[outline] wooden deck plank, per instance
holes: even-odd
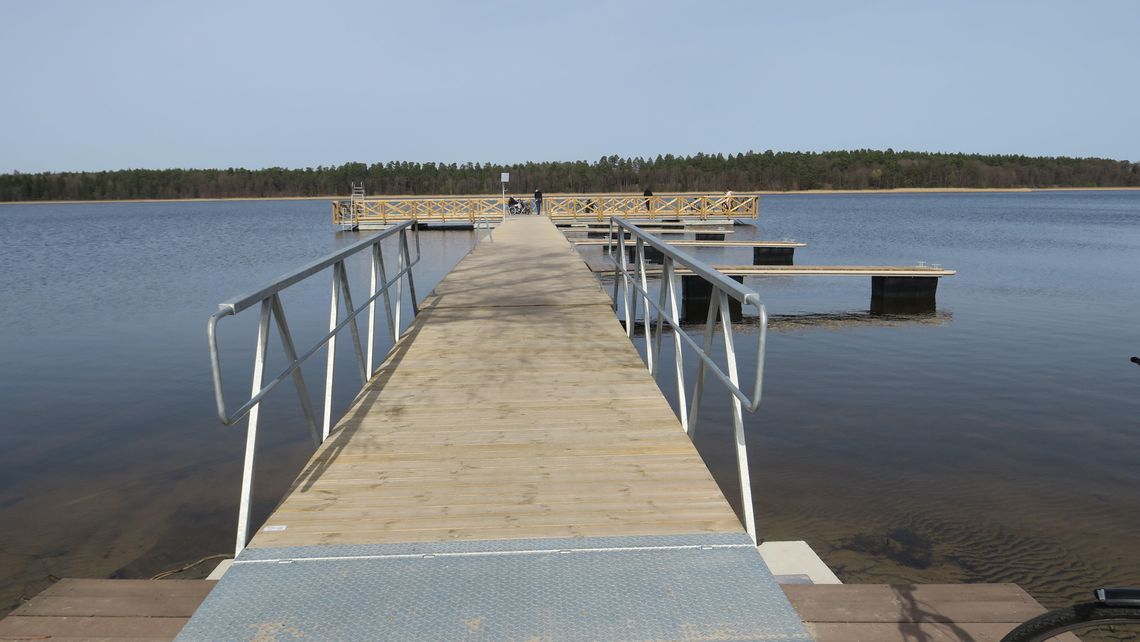
[[[341,529],[335,532],[315,533],[261,532],[257,534],[258,547],[275,547],[305,545],[342,545],[470,540],[493,540],[624,536],[633,531],[640,535],[665,535],[701,533],[726,533],[739,526],[739,520],[734,516],[707,520],[685,519],[673,522],[565,524],[516,524],[476,528],[469,525],[434,528],[376,530]]]
[[[1044,608],[1022,589],[1013,584],[873,585],[848,584],[844,585],[783,585],[783,590],[818,642],[961,642],[965,640],[977,642],[996,642],[1020,623],[1045,612]],[[1057,638],[1059,642],[1080,642],[1075,636],[1070,634]]]
[[[1042,607],[1030,596],[1014,584],[904,585],[847,585],[826,585],[784,586],[785,591],[802,617],[813,622],[1021,622],[1043,612]]]
[[[706,477],[698,471],[684,470],[700,459],[686,455],[669,457],[659,456],[652,462],[645,462],[638,456],[624,458],[608,457],[595,462],[583,462],[584,458],[564,457],[557,461],[535,462],[529,459],[504,459],[492,462],[484,461],[393,462],[381,467],[346,463],[335,467],[323,465],[318,468],[322,474],[314,478],[308,470],[303,473],[304,483],[313,484],[320,480],[331,480],[415,478],[466,476],[476,479],[512,478],[541,480],[550,477],[565,478],[566,482],[576,478],[593,478],[637,480],[663,480],[672,478],[701,479]],[[597,464],[589,468],[584,468],[583,463]],[[327,464],[322,461],[313,463]]]
[[[334,505],[343,508],[365,507],[374,508],[383,508],[409,506],[451,506],[456,497],[465,497],[464,507],[492,506],[504,504],[577,504],[592,501],[595,494],[624,495],[647,501],[657,499],[656,485],[649,484],[639,487],[629,484],[617,484],[604,482],[600,484],[579,483],[574,486],[585,488],[585,492],[568,492],[564,493],[516,491],[510,494],[492,494],[487,491],[498,487],[498,485],[488,485],[473,488],[465,493],[456,493],[422,488],[419,484],[405,486],[405,495],[390,491],[381,501],[348,497],[328,498],[319,496],[296,499],[291,505],[293,509]],[[670,490],[670,496],[680,498],[691,497],[697,500],[703,496],[701,491]]]
[[[65,578],[56,582],[40,593],[37,597],[117,597],[144,596],[185,596],[204,597],[215,585],[215,581],[205,580],[167,580],[121,579],[117,580],[97,579]]]
[[[424,300],[422,310],[384,365],[310,462],[267,523],[286,529],[255,533],[250,547],[479,539],[741,532],[740,524],[613,314],[610,300],[566,238],[547,219],[510,219],[454,268]]]
[[[213,580],[121,580],[68,578],[60,580],[20,607],[0,622],[0,640],[172,640],[216,584]]]
[[[817,642],[998,642],[1016,625],[1010,624],[982,623],[815,623],[810,621],[805,624]]]
[[[871,276],[946,277],[955,275],[956,271],[942,268],[923,266],[848,266],[840,265],[830,266],[808,265],[714,265],[717,271],[730,276],[845,276],[866,277]],[[615,269],[610,259],[590,261],[590,267],[593,272],[610,273]],[[661,275],[662,267],[654,265],[646,268],[647,275]],[[692,273],[684,268],[678,268],[676,274],[683,276]]]
[[[791,241],[739,240],[726,240],[722,241],[704,240],[684,240],[666,239],[669,245],[679,247],[750,247],[773,248],[800,248],[807,247],[806,243]],[[572,243],[576,246],[594,246],[617,245],[614,241],[607,239],[591,239],[573,238]],[[698,229],[696,233],[708,233],[713,234],[721,232],[715,230],[703,231]],[[627,247],[631,244],[627,239]]]
[[[86,640],[100,639],[115,640],[173,640],[189,619],[184,617],[65,617],[13,616],[0,621],[0,640],[56,640],[63,639]]]
[[[13,614],[17,616],[74,617],[190,617],[205,597],[204,593],[200,595],[167,596],[159,594],[128,596],[99,596],[61,597],[43,596],[24,605]]]

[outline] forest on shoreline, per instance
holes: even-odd
[[[512,164],[387,162],[294,169],[276,167],[261,169],[133,169],[91,172],[10,173],[0,175],[0,201],[101,200],[324,196],[350,193],[351,184],[363,182],[368,195],[499,193],[501,172],[510,172],[509,189],[523,194],[538,188],[549,193],[639,192],[648,187],[658,193],[696,191],[765,191],[954,188],[992,189],[1070,187],[1140,187],[1140,163],[1098,158],[1043,157],[887,151],[761,152],[645,158],[604,157],[596,161],[534,162]]]

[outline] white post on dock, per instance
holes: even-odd
[[[507,210],[505,192],[505,185],[509,182],[510,178],[509,172],[501,172],[501,207],[504,222],[507,216]]]

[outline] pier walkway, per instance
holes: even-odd
[[[544,217],[509,218],[479,245],[422,301],[420,314],[332,434],[324,441],[285,497],[180,634],[179,640],[259,639],[524,640],[811,640],[615,317],[610,300],[566,238]]]

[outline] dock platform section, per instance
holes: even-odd
[[[182,632],[182,640],[242,639],[271,634],[305,635],[306,639],[556,639],[561,640],[662,639],[811,640],[616,319],[609,299],[571,245],[547,218],[522,217],[509,219],[469,254],[421,304],[421,313],[279,505]]]

